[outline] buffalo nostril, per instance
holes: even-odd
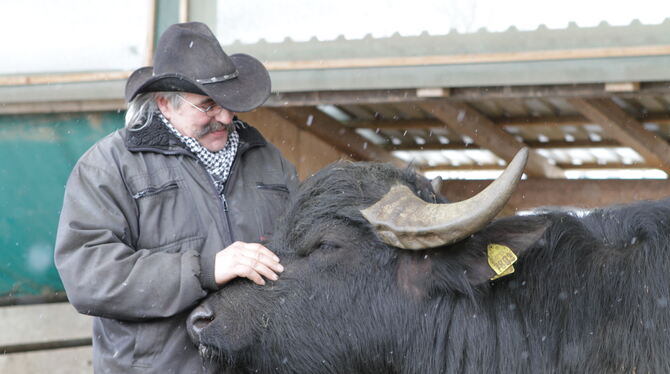
[[[202,330],[214,320],[215,316],[214,312],[210,309],[207,305],[201,304],[192,311],[189,316],[187,323],[189,327],[189,332],[192,332],[195,336],[199,335]]]

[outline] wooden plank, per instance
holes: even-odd
[[[651,169],[658,169],[655,167],[645,163],[640,163],[626,164],[618,162],[612,162],[604,164],[596,163],[584,163],[580,164],[564,163],[556,163],[556,166],[564,170],[628,170]],[[483,170],[504,170],[504,166],[489,164],[478,165],[476,164],[467,164],[457,165],[445,164],[443,165],[439,164],[437,165],[425,166],[417,165],[417,169],[423,172],[430,171],[454,171]]]
[[[315,135],[306,131],[301,131],[299,140],[300,160],[298,168],[298,174],[302,180],[306,179],[324,167],[333,162],[340,160],[351,160],[351,159],[331,145],[324,142]]]
[[[239,118],[259,130],[266,139],[277,147],[282,153],[284,157],[295,165],[299,170],[300,166],[299,134],[301,131],[297,127],[276,113],[268,110],[261,109],[257,109],[251,112],[238,113]]]
[[[416,66],[462,64],[544,61],[628,57],[647,56],[657,56],[670,55],[670,45],[647,45],[643,46],[613,47],[586,48],[559,50],[548,50],[488,53],[457,54],[449,55],[399,57],[357,58],[277,61],[264,61],[264,65],[271,71],[300,70],[327,69],[339,69],[389,67]]]
[[[408,120],[382,120],[360,121],[360,120],[348,122],[345,124],[350,127],[357,128],[380,129],[384,130],[389,129],[401,130],[414,129],[426,129],[443,127],[447,126],[443,122],[435,119],[412,119]]]
[[[513,62],[548,61],[649,56],[659,56],[670,55],[670,45],[644,45],[640,46],[583,48],[577,49],[524,51],[510,52],[462,54],[423,56],[352,58],[279,61],[263,61],[264,65],[270,71],[367,68],[443,65]],[[100,72],[65,74],[32,75],[0,77],[0,85],[15,85],[46,84],[91,81],[114,79],[125,79],[133,72]],[[187,17],[188,8],[186,0],[180,0],[180,18]]]
[[[102,72],[80,73],[52,74],[29,75],[15,76],[4,76],[0,77],[0,86],[27,85],[38,85],[64,83],[83,82],[94,81],[117,80],[126,80],[132,72],[130,71],[123,71],[119,72]]]
[[[610,82],[605,84],[605,91],[612,92],[630,92],[639,90],[640,86],[640,82]]]
[[[408,103],[420,101],[426,101],[426,98],[418,97],[415,89],[382,89],[380,90],[352,90],[330,91],[290,92],[273,93],[263,105],[267,107],[314,106],[323,104],[344,105],[360,105],[372,103]],[[450,89],[450,101],[463,101],[482,100],[498,98],[543,98],[548,99],[557,98],[580,97],[588,98],[599,97],[612,97],[614,93],[604,91],[604,84],[577,84],[573,85],[498,86],[492,87],[455,87]],[[666,95],[670,93],[670,84],[666,82],[642,82],[639,92],[620,92],[615,94],[619,97],[626,98],[638,97],[644,95]],[[19,112],[40,112],[45,104],[48,112],[61,112],[73,110],[69,109],[59,110],[58,106],[67,104],[55,98],[48,101],[33,101],[29,104],[37,107],[31,111],[18,106]],[[88,76],[82,73],[66,79],[71,84],[79,80],[85,82],[101,77],[97,75]],[[10,106],[3,109],[2,113],[14,113],[12,103],[5,101],[2,106]],[[5,81],[6,84],[22,84],[20,77],[4,77],[13,81]],[[120,106],[113,109],[125,109],[123,98],[119,97]],[[118,79],[125,80],[123,73]],[[49,81],[48,77],[42,76],[43,80]],[[58,90],[62,86],[52,88]]]
[[[45,113],[59,113],[82,112],[114,111],[121,110],[126,110],[127,106],[124,99],[113,99],[109,100],[88,100],[66,101],[27,103],[3,103],[0,107],[0,114],[22,114]]]
[[[180,0],[179,3],[179,22],[181,23],[188,22],[189,20],[189,0]]]
[[[82,347],[61,349],[45,351],[20,353],[6,354],[0,354],[0,373],[38,373],[61,374],[89,374],[93,372],[92,359],[92,346]]]
[[[389,103],[426,101],[426,98],[417,96],[416,89],[379,89],[375,90],[350,90],[330,91],[284,92],[273,93],[263,106],[275,107],[298,106],[314,106],[323,104],[344,105],[362,105],[372,103]],[[450,101],[463,101],[493,99],[524,98],[584,97],[612,97],[614,93],[606,92],[602,83],[596,84],[550,85],[512,86],[476,87],[450,87]],[[670,93],[670,85],[666,82],[642,82],[639,92],[615,93],[621,97],[629,97],[641,95],[656,95]]]
[[[64,303],[69,301],[66,294],[63,290],[58,292],[49,293],[42,295],[32,295],[12,296],[8,296],[0,297],[0,307],[20,305],[46,304],[51,303]]]
[[[301,129],[312,133],[325,142],[332,145],[352,159],[361,160],[373,160],[393,163],[394,165],[402,167],[407,164],[403,161],[393,156],[387,151],[364,138],[356,133],[355,131],[344,126],[334,119],[314,108],[286,108],[282,109],[275,108],[266,110],[274,111]]]
[[[490,98],[557,98],[580,97],[584,98],[605,97],[611,97],[615,95],[622,98],[629,97],[636,97],[642,95],[660,95],[670,93],[670,85],[666,82],[641,82],[639,91],[631,92],[622,92],[614,93],[605,91],[605,84],[601,83],[597,83],[566,85],[531,85],[509,86],[481,87],[451,87],[450,100],[454,101],[459,100],[474,100]]]
[[[450,103],[445,101],[440,103],[420,103],[422,108],[446,124],[455,131],[471,138],[482,147],[487,148],[501,158],[509,162],[524,144],[497,126],[487,118],[464,103]],[[531,150],[526,168],[526,175],[534,177],[560,178],[564,176],[563,171],[551,164],[543,157]]]
[[[64,341],[90,338],[92,333],[92,318],[78,313],[69,303],[53,303],[51,304],[23,305],[4,307],[0,308],[0,347],[0,352],[3,346],[12,346],[35,343],[46,343],[54,341]]]
[[[580,126],[593,123],[593,121],[581,115],[573,116],[552,116],[530,117],[525,116],[502,118],[488,118],[495,124],[502,127],[511,126],[521,127],[558,126],[571,125],[576,126]],[[356,120],[347,123],[347,126],[356,128],[385,129],[426,129],[444,127],[445,125],[442,121],[434,119],[400,119],[398,120]],[[670,113],[650,113],[637,118],[638,121],[647,123],[670,124]]]
[[[533,149],[541,148],[552,149],[588,148],[606,148],[623,147],[618,141],[605,140],[597,142],[589,140],[577,140],[572,142],[558,141],[550,141],[546,142],[534,141],[524,141],[524,144]],[[467,144],[460,141],[458,142],[450,142],[449,144],[435,143],[417,144],[385,145],[384,147],[388,150],[417,151],[432,150],[462,150],[479,149],[483,148],[475,144]]]
[[[574,98],[569,100],[571,104],[585,116],[594,122],[602,126],[604,131],[610,136],[625,145],[630,147],[640,154],[648,164],[670,173],[670,145],[664,140],[643,128],[642,124],[622,110],[619,106],[609,99],[578,99]]]
[[[157,0],[149,0],[149,7],[148,11],[149,17],[147,24],[146,37],[146,48],[144,60],[144,66],[153,66],[153,61],[154,49],[156,42],[156,20],[157,16],[156,12],[157,8]]]
[[[295,165],[300,179],[303,180],[330,163],[342,159],[349,159],[346,154],[340,151],[330,144],[324,141],[307,131],[302,130],[275,111],[260,108],[254,111],[238,114],[240,118],[258,129],[266,139],[278,147],[284,156]]]
[[[583,208],[591,208],[642,200],[648,200],[661,199],[670,196],[670,180],[583,180],[543,179],[542,178],[522,180],[508,203],[508,211],[526,210],[544,206],[569,206]],[[442,185],[442,194],[452,201],[461,201],[473,196],[489,185],[492,181],[456,180],[445,180]]]

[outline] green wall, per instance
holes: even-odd
[[[106,135],[123,126],[123,113],[108,112],[104,113],[91,113],[0,116],[0,296],[20,296],[34,294],[45,294],[64,290],[53,263],[53,249],[64,189],[69,173],[79,157],[95,142]]]

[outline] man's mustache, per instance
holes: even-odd
[[[195,139],[199,139],[209,134],[209,133],[221,130],[224,127],[228,133],[232,132],[234,129],[234,123],[225,124],[221,122],[217,121],[212,121],[207,124],[200,130],[196,134]]]

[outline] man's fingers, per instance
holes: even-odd
[[[242,277],[247,278],[259,285],[264,285],[265,281],[263,277],[273,280],[279,279],[277,273],[283,272],[284,268],[279,262],[279,258],[271,251],[262,245],[257,243],[235,242],[217,254],[215,262],[215,281],[219,284],[224,284],[236,277]]]
[[[284,270],[282,265],[278,261],[276,256],[268,256],[263,253],[257,251],[250,250],[243,252],[243,255],[252,262],[252,266],[254,266],[253,263],[259,263],[264,265],[270,268],[276,272],[281,272]]]
[[[249,279],[255,283],[259,285],[265,285],[265,281],[258,272],[256,272],[253,268],[246,266],[242,265],[238,265],[239,271],[238,269],[237,275],[240,277],[248,278]]]
[[[240,259],[240,263],[244,264],[249,268],[269,279],[276,280],[278,279],[278,275],[270,267],[266,265],[262,262],[254,259],[246,258],[242,258],[244,259]]]
[[[248,243],[238,242],[243,245],[244,248],[250,251],[258,253],[268,257],[274,259],[274,261],[279,262],[280,260],[278,256],[277,256],[271,251],[264,246],[258,243]]]

